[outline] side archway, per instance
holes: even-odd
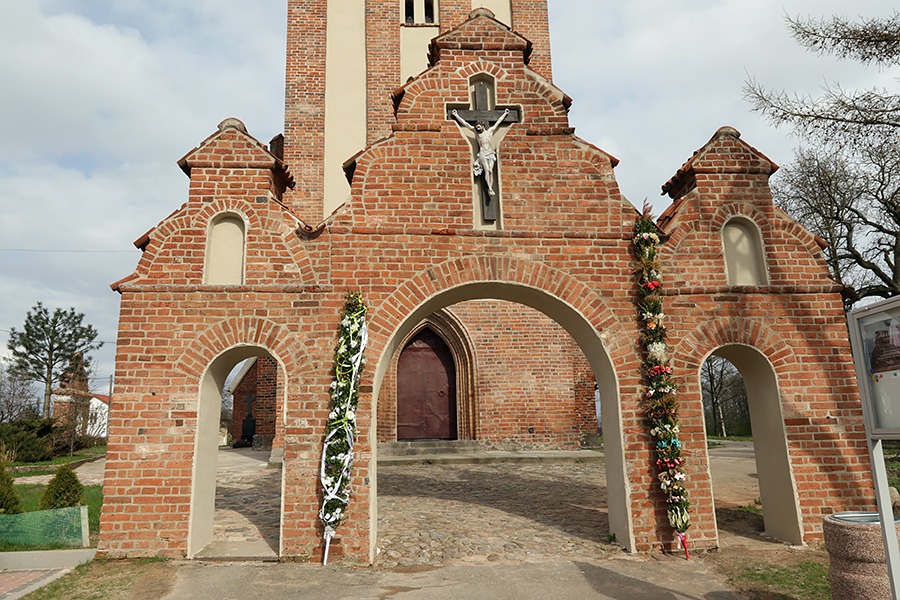
[[[301,348],[292,343],[289,333],[275,322],[266,319],[234,317],[217,323],[199,335],[194,343],[190,344],[175,363],[186,378],[197,382],[197,424],[195,436],[191,486],[191,500],[187,554],[188,558],[194,556],[208,544],[213,537],[216,484],[216,470],[218,459],[218,433],[222,394],[228,376],[234,366],[244,360],[255,357],[272,357],[278,365],[278,379],[281,383],[276,396],[275,438],[273,442],[272,459],[279,459],[283,451],[283,428],[287,395],[290,383],[309,371],[309,365]]]
[[[273,357],[266,349],[258,346],[237,346],[225,351],[215,358],[201,378],[198,403],[191,501],[190,522],[187,557],[193,557],[212,541],[214,527],[219,427],[222,395],[228,375],[237,364],[249,358]],[[286,385],[281,385],[278,391],[277,404],[284,407],[286,395]],[[285,382],[284,366],[279,363],[280,379]],[[279,495],[283,495],[283,483]]]
[[[801,509],[790,458],[782,404],[782,393],[779,378],[795,367],[795,360],[778,335],[763,325],[747,319],[721,319],[703,324],[677,346],[673,355],[677,358],[674,367],[680,372],[696,374],[696,380],[686,382],[685,399],[693,396],[696,402],[700,402],[700,370],[704,361],[713,354],[726,359],[736,367],[743,379],[746,390],[766,535],[795,545],[803,544],[803,526]],[[706,452],[705,463],[709,465],[709,458]]]

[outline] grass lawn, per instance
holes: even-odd
[[[74,571],[27,596],[28,600],[56,600],[62,598],[69,600],[125,600],[162,598],[169,592],[174,584],[176,575],[176,566],[162,559],[108,560],[99,559],[77,567]]]
[[[805,560],[789,566],[785,566],[762,562],[748,564],[740,572],[735,575],[732,582],[750,593],[753,599],[817,600],[831,597],[828,579],[828,565],[819,560]]]

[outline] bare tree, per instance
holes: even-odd
[[[834,279],[844,287],[845,309],[858,300],[871,297],[886,298],[900,293],[900,95],[881,89],[849,91],[836,84],[826,87],[817,99],[768,89],[751,80],[744,89],[753,106],[777,125],[787,124],[804,140],[813,144],[815,148],[797,151],[793,160],[773,181],[773,194],[777,203],[802,224],[826,242],[825,256]],[[798,43],[810,51],[888,68],[900,67],[900,12],[889,17],[852,22],[838,17],[820,20],[788,19],[788,26]]]
[[[730,427],[732,435],[742,435],[750,432],[746,393],[742,377],[736,367],[726,359],[712,354],[701,367],[701,390],[707,429],[713,435],[728,437]]]
[[[32,383],[18,377],[4,364],[0,363],[0,423],[6,423],[24,419],[34,418],[38,416],[37,401]]]
[[[793,162],[786,166],[773,183],[773,196],[776,202],[802,224],[826,242],[825,254],[833,279],[845,287],[844,298],[847,309],[859,299],[871,297],[886,298],[900,293],[900,145],[892,142],[858,148],[852,152],[840,148],[824,147],[797,151]]]
[[[756,110],[768,117],[775,125],[788,124],[802,137],[832,143],[869,144],[877,140],[895,136],[900,128],[900,96],[878,88],[854,91],[845,90],[837,83],[824,87],[822,95],[817,98],[781,91],[768,90],[755,80],[750,80],[745,87],[745,94]],[[875,64],[884,68],[900,65],[900,13],[894,13],[891,17],[853,22],[837,17],[827,20],[788,18],[788,26],[798,43],[810,51],[858,61],[864,65]]]

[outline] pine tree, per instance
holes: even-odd
[[[95,341],[98,333],[92,326],[83,324],[84,315],[71,308],[66,311],[55,309],[52,313],[39,302],[27,313],[22,331],[11,329],[7,346],[11,354],[11,369],[14,374],[24,379],[36,381],[44,385],[43,408],[43,417],[50,418],[50,400],[54,384],[58,382],[62,373],[74,354],[87,352],[102,347],[102,342]]]

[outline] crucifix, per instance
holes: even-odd
[[[482,217],[485,222],[494,222],[498,219],[497,202],[498,192],[494,177],[494,171],[497,160],[497,154],[493,138],[502,123],[516,123],[520,121],[518,108],[495,107],[492,111],[490,108],[492,92],[490,84],[483,81],[475,81],[474,86],[474,107],[460,110],[452,109],[448,116],[464,127],[475,133],[478,147],[473,166],[473,174],[481,180],[479,188],[481,199]]]

